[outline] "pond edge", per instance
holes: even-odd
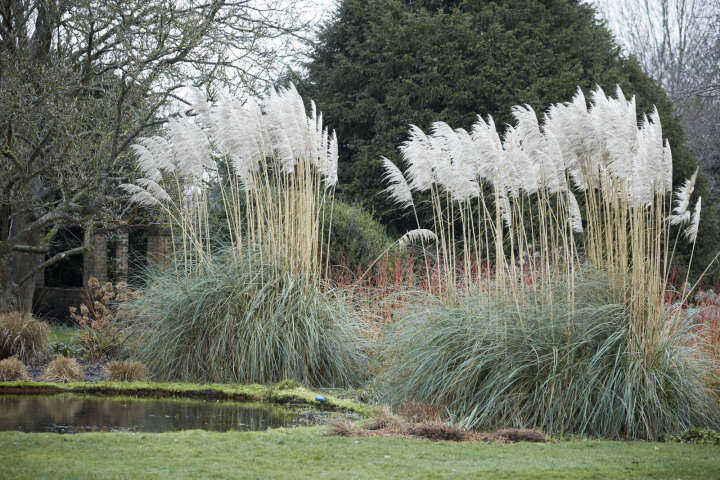
[[[77,382],[61,383],[15,381],[11,382],[0,382],[0,394],[49,394],[74,393],[100,395],[115,395],[120,394],[141,397],[161,397],[200,398],[231,400],[245,402],[266,402],[278,404],[301,404],[324,410],[354,412],[367,417],[373,416],[376,412],[375,407],[350,400],[323,395],[325,402],[317,401],[318,394],[302,387],[294,388],[281,388],[256,384],[245,385],[239,384],[202,384],[180,383],[130,382]]]

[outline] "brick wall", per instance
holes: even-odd
[[[115,257],[117,282],[123,281],[127,283],[128,276],[129,254],[129,233],[125,230],[116,232],[116,239],[117,241]]]
[[[171,235],[168,229],[156,226],[152,226],[148,231],[147,244],[147,251],[148,265],[164,267],[169,265],[172,254],[172,250]]]
[[[83,268],[83,284],[87,286],[89,278],[94,277],[103,284],[107,279],[107,235],[104,233],[97,233],[93,235],[92,246],[84,255]]]

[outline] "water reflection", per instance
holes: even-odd
[[[257,430],[294,425],[298,419],[297,414],[288,409],[271,405],[221,401],[185,399],[150,399],[127,397],[100,397],[66,394],[56,395],[0,395],[0,430],[17,430],[27,432],[47,432],[70,433],[85,431],[132,431],[159,432],[198,429],[217,431],[240,430]]]

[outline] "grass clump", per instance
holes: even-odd
[[[49,364],[44,374],[41,378],[42,381],[57,382],[65,383],[70,382],[83,381],[85,378],[82,369],[78,363],[74,358],[69,358],[58,354]]]
[[[31,315],[18,312],[0,313],[0,358],[16,357],[26,363],[43,361],[48,357],[49,351],[49,328],[44,322],[34,319]]]
[[[616,283],[609,275],[587,270],[576,276],[572,291],[563,281],[556,284],[551,295],[528,289],[525,300],[500,297],[480,300],[474,292],[451,301],[436,299],[429,304],[414,306],[415,310],[396,326],[389,340],[389,367],[384,374],[384,384],[391,400],[400,403],[407,399],[442,405],[466,428],[491,429],[509,426],[538,428],[544,431],[615,439],[624,438],[656,439],[664,432],[676,432],[692,426],[716,428],[720,417],[716,394],[707,384],[716,361],[697,346],[702,341],[695,328],[693,316],[684,311],[668,308],[662,333],[652,341],[637,345],[626,307],[616,302]],[[538,301],[545,294],[553,303]]]
[[[271,383],[289,379],[313,386],[345,386],[359,384],[367,370],[367,358],[363,352],[360,322],[337,291],[323,290],[314,282],[309,282],[279,266],[261,261],[259,257],[242,257],[227,255],[207,263],[205,268],[196,275],[185,277],[169,274],[155,277],[154,282],[135,303],[134,331],[138,336],[136,357],[145,364],[156,377],[171,380],[259,383]]]
[[[12,357],[0,360],[0,381],[29,381],[30,379],[25,366],[22,361],[15,357]]]
[[[118,361],[112,361],[107,364],[105,368],[107,373],[108,381],[126,381],[130,382],[137,381],[143,381],[148,379],[148,373],[146,367],[140,362],[132,360],[120,360]]]

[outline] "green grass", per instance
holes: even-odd
[[[321,403],[315,400],[318,395],[314,392],[301,387],[284,389],[256,384],[248,385],[173,383],[139,382],[76,382],[62,383],[18,381],[14,382],[0,382],[0,393],[57,393],[112,394],[129,394],[141,396],[205,397],[249,401],[261,401],[275,403],[289,403],[304,404],[334,410],[345,410],[355,412],[365,416],[372,416],[376,410],[371,406],[346,399],[342,399],[327,395],[323,395],[327,401]]]
[[[70,435],[0,432],[0,478],[62,478],[66,479],[123,478],[177,479],[191,478],[292,479],[300,478],[327,479],[440,479],[444,478],[503,479],[699,479],[720,478],[720,450],[719,446],[632,442],[580,441],[543,444],[500,444],[431,442],[422,440],[329,437],[322,435],[323,426],[258,432],[237,432],[221,433],[194,431],[158,434],[96,433]]]
[[[50,331],[49,340],[52,344],[54,342],[61,343],[68,345],[72,344],[76,339],[80,331],[80,329],[76,327],[72,326],[56,324],[50,324]]]

